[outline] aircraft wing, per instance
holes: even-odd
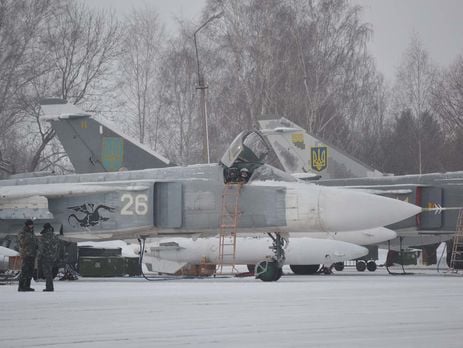
[[[0,186],[0,197],[1,201],[26,198],[36,196],[43,196],[48,198],[91,194],[98,193],[107,193],[117,191],[142,191],[147,189],[147,185],[137,184],[131,184],[123,185],[119,182],[115,185],[109,182],[105,184],[97,184],[87,183],[83,184],[75,183],[38,185]]]
[[[379,195],[408,195],[413,193],[414,191],[408,187],[412,186],[417,187],[420,185],[407,185],[407,186],[403,188],[399,187],[390,187],[380,186],[382,187],[374,186],[337,186],[346,189],[350,189],[359,190],[363,191],[367,193]]]
[[[48,208],[49,199],[60,197],[73,196],[77,196],[93,194],[103,194],[118,191],[135,192],[147,190],[149,185],[141,183],[128,183],[124,184],[120,182],[116,184],[109,182],[105,183],[85,183],[83,184],[77,183],[37,185],[0,186],[0,219],[8,220],[9,219],[23,219],[32,217],[36,219],[53,219],[53,215]]]

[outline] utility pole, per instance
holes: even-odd
[[[211,17],[198,28],[194,33],[194,41],[196,54],[197,66],[198,85],[196,89],[200,90],[200,106],[202,118],[203,128],[203,159],[210,163],[209,137],[208,126],[208,119],[206,97],[206,91],[208,87],[205,82],[204,76],[201,72],[199,58],[197,43],[197,36],[198,32],[202,29],[208,24],[214,20],[219,18],[224,14],[221,12]]]

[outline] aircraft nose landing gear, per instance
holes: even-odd
[[[270,248],[273,252],[274,256],[268,260],[264,260],[257,263],[255,267],[255,278],[266,282],[279,280],[282,274],[282,269],[285,259],[285,254],[284,249],[286,241],[279,233],[275,233],[275,237],[270,233],[267,234],[272,238],[273,242]]]
[[[255,265],[255,275],[256,279],[259,279],[266,282],[272,281],[276,281],[281,277],[282,273],[282,269],[275,260],[271,259],[272,260],[267,260],[261,261]]]

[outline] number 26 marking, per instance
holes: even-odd
[[[121,211],[121,215],[146,215],[148,211],[148,198],[146,194],[142,194],[134,195],[126,193],[121,196],[121,201],[123,204]]]

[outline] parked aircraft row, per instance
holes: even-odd
[[[316,243],[327,250],[334,246],[346,249],[346,245],[333,241],[315,242],[306,237],[313,232],[331,233],[331,238],[374,235],[363,230],[391,224],[414,216],[422,211],[420,207],[403,201],[363,192],[304,183],[265,162],[269,149],[265,140],[258,132],[243,132],[233,142],[218,164],[176,167],[160,156],[146,149],[139,151],[136,142],[125,139],[107,126],[99,123],[72,105],[53,100],[43,107],[47,118],[55,129],[77,171],[97,172],[93,174],[82,174],[11,179],[0,181],[0,231],[18,230],[23,219],[31,217],[41,222],[51,222],[64,238],[76,240],[98,240],[156,236],[175,236],[206,237],[215,236],[223,227],[223,193],[227,186],[239,185],[239,217],[235,232],[239,235],[270,233],[272,239],[257,242],[272,252],[255,254],[263,259],[254,259],[261,271],[257,276],[263,280],[277,280],[281,274],[281,268],[288,258],[297,258],[288,250],[299,250],[304,244],[308,254],[315,254],[309,243]],[[147,163],[151,166],[163,168],[116,172],[109,171],[132,167],[132,163]],[[249,181],[236,183],[238,173],[245,168],[250,175]],[[246,245],[256,241],[238,241],[237,252]],[[294,249],[283,248],[289,238]],[[351,249],[353,256],[363,249]],[[306,240],[293,237],[305,235]]]

